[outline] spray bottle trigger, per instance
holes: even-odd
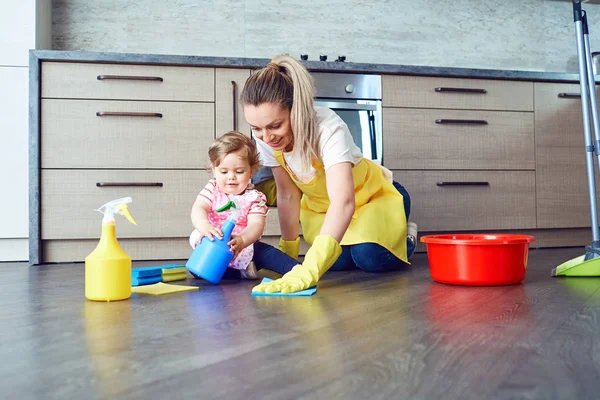
[[[236,208],[236,206],[234,202],[230,200],[222,206],[215,210],[217,212],[222,212],[228,210],[232,208]]]

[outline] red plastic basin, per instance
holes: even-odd
[[[535,241],[535,237],[526,235],[502,234],[444,234],[423,236],[420,241],[426,243],[431,276],[434,281],[450,284],[480,286],[490,286],[514,284],[520,283],[525,277],[527,264],[529,243]]]

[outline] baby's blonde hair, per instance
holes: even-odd
[[[301,169],[305,171],[310,169],[313,160],[321,160],[318,135],[314,105],[314,99],[316,92],[313,79],[303,65],[290,56],[281,55],[272,59],[268,65],[252,74],[246,82],[241,94],[241,104],[246,105],[258,106],[265,103],[276,103],[282,108],[290,110],[290,119],[294,145],[292,152],[296,154],[301,161]]]
[[[210,163],[212,168],[218,167],[222,160],[229,154],[240,150],[245,149],[245,157],[251,169],[253,175],[260,167],[260,160],[256,145],[252,139],[248,136],[236,131],[231,131],[217,138],[209,148],[208,152]]]

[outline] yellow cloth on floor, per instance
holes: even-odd
[[[186,286],[167,284],[160,282],[155,284],[149,285],[138,286],[132,287],[132,293],[148,294],[153,295],[161,295],[179,292],[192,291],[200,289],[194,286]]]
[[[180,273],[174,274],[163,274],[162,277],[162,281],[165,282],[169,282],[174,281],[183,280],[187,279],[187,274],[184,272]]]

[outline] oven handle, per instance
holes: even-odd
[[[332,109],[347,110],[370,111],[377,111],[378,108],[377,105],[367,104],[348,103],[344,102],[324,101],[315,101],[315,105],[325,107]]]

